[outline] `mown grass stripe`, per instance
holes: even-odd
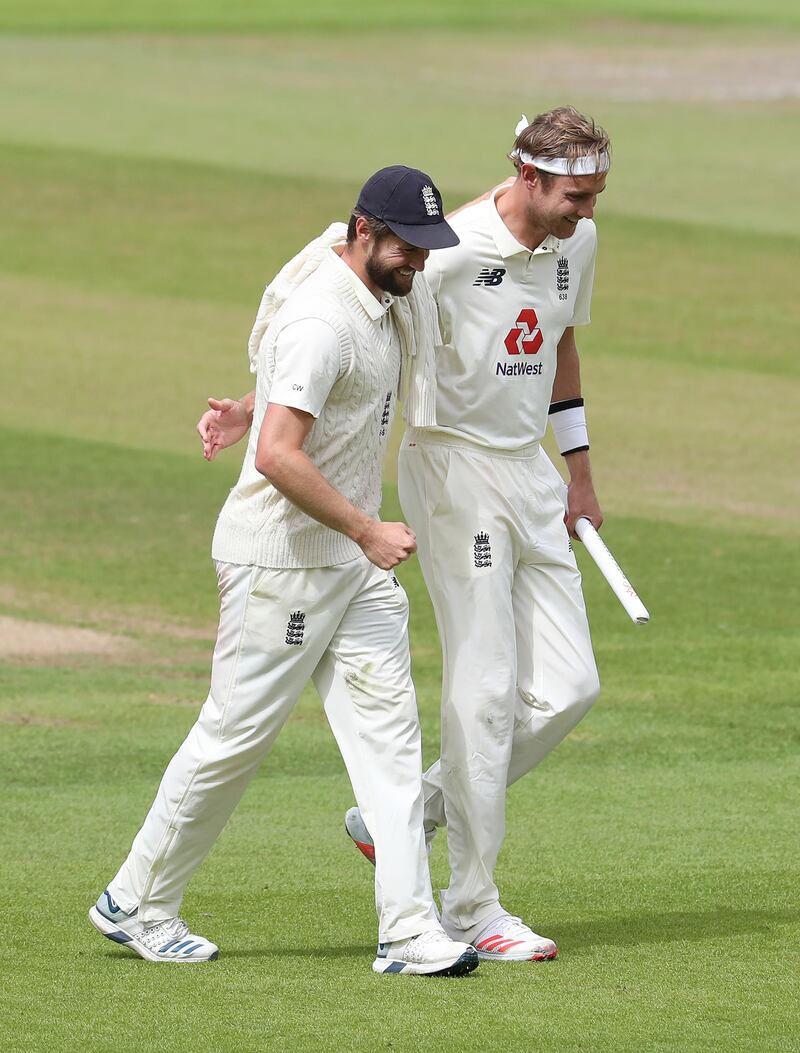
[[[712,0],[606,0],[596,5],[584,0],[561,0],[557,15],[543,0],[510,0],[500,9],[479,0],[410,0],[401,6],[380,7],[358,0],[343,5],[333,0],[309,0],[300,8],[289,0],[274,0],[267,5],[248,0],[224,4],[217,0],[175,0],[166,7],[151,0],[140,0],[123,8],[110,7],[99,0],[84,0],[78,5],[65,4],[64,0],[45,0],[33,9],[21,0],[7,0],[0,16],[0,29],[20,31],[114,30],[155,29],[174,31],[290,31],[390,31],[394,29],[448,27],[473,30],[522,29],[545,31],[563,30],[564,19],[624,20],[687,25],[743,26],[768,24],[791,27],[798,24],[796,9],[784,0],[770,0],[756,8],[750,0],[731,0],[723,6]]]

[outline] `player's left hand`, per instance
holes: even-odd
[[[598,531],[603,521],[603,516],[591,479],[572,480],[568,486],[568,510],[564,518],[570,537],[577,538],[575,531],[575,524],[578,518],[585,516]]]
[[[219,451],[240,441],[249,429],[250,419],[242,402],[228,398],[220,400],[209,398],[208,403],[211,408],[202,416],[197,425],[197,430],[202,441],[204,458],[209,461],[213,460]]]

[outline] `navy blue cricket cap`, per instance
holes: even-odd
[[[394,165],[380,170],[370,177],[361,189],[355,208],[385,223],[396,235],[415,247],[430,249],[451,247],[459,244],[459,238],[445,220],[441,195],[429,176],[420,170],[400,165]]]

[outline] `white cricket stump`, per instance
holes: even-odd
[[[647,624],[650,619],[649,613],[612,554],[590,521],[585,517],[579,517],[575,525],[576,533],[626,611],[635,624]]]

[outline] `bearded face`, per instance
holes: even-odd
[[[394,235],[389,235],[378,241],[373,241],[364,265],[370,280],[381,289],[394,296],[405,296],[410,293],[415,275],[418,271],[422,271],[429,252],[411,245]]]

